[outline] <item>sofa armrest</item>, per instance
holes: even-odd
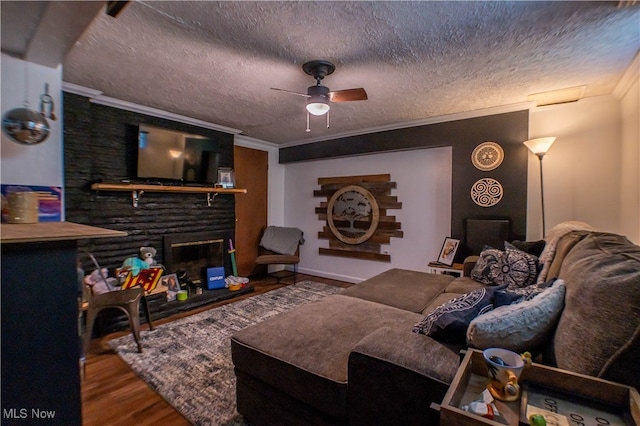
[[[469,277],[475,265],[479,259],[479,256],[470,256],[466,257],[463,263],[463,276],[468,277]]]
[[[459,347],[446,346],[428,337],[414,333],[409,329],[397,327],[383,327],[365,337],[352,350],[349,357],[348,376],[348,403],[350,424],[358,425],[383,424],[438,424],[440,413],[430,408],[431,402],[441,403],[459,365]]]

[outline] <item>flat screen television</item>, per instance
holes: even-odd
[[[192,134],[141,124],[138,129],[138,143],[137,178],[141,179],[167,181],[178,181],[193,184],[206,184],[213,185],[217,180],[219,156],[218,151],[218,142],[204,136]]]

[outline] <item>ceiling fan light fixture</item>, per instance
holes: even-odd
[[[320,116],[326,114],[330,109],[329,101],[325,97],[319,96],[312,96],[309,100],[306,106],[308,112],[313,115]]]

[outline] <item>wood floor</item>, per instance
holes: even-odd
[[[110,334],[93,340],[87,354],[85,376],[82,382],[82,405],[83,425],[103,426],[108,425],[164,425],[177,426],[190,424],[187,420],[154,391],[131,370],[107,344],[110,339],[131,333],[124,331]],[[193,314],[282,287],[284,284],[276,284],[273,277],[259,277],[251,280],[256,292],[241,296],[229,301],[218,302],[186,313],[177,314],[154,322],[154,327]],[[310,280],[343,287],[350,287],[350,283],[306,275],[298,274],[297,281]],[[142,334],[149,328],[146,324],[141,327]],[[283,282],[290,283],[291,278],[286,278]]]

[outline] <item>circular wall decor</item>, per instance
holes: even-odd
[[[503,195],[503,187],[498,181],[492,178],[482,178],[474,183],[471,189],[471,197],[474,202],[480,206],[485,207],[490,207],[499,203]]]
[[[490,171],[495,169],[500,166],[504,159],[504,152],[501,146],[494,142],[487,141],[480,144],[473,150],[471,158],[474,166],[478,169],[484,171]]]
[[[374,196],[365,188],[355,185],[348,185],[336,191],[328,202],[327,209],[327,220],[330,228],[335,237],[346,244],[360,244],[368,240],[375,232],[377,228],[379,220],[379,206]]]

